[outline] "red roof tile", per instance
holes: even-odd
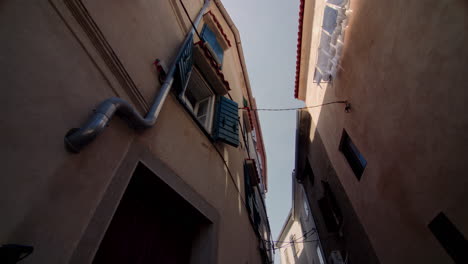
[[[214,14],[210,11],[208,11],[207,14],[210,14],[212,17],[218,28],[225,39],[229,47],[231,47],[231,44],[229,40],[220,23]]]
[[[203,46],[203,41],[199,41],[194,45],[199,45],[203,50],[205,55],[209,60],[211,65],[215,70],[217,74],[221,79],[223,83],[227,88],[227,90],[230,90],[230,86],[228,81],[225,79],[224,75],[219,66],[217,62],[212,55],[208,48],[204,45]]]
[[[305,0],[300,0],[299,17],[298,33],[298,37],[296,61],[296,68],[295,85],[294,96],[297,100],[298,97],[299,89],[299,87],[300,67],[301,59],[302,37],[303,26],[304,12]]]

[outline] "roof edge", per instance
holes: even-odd
[[[295,85],[294,96],[297,100],[298,99],[299,91],[299,82],[300,74],[302,49],[302,44],[303,26],[305,7],[305,0],[300,0],[299,12],[298,39],[297,37],[298,44],[297,42],[296,62],[296,66]]]

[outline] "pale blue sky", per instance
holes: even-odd
[[[258,108],[302,107],[303,103],[294,99],[294,86],[298,24],[299,0],[221,0],[240,32],[241,39],[253,94],[257,101]],[[294,164],[295,136],[295,111],[287,111],[283,112],[259,112],[267,156],[269,184],[268,182],[267,207],[273,237],[276,241],[279,232],[291,207],[291,175]]]

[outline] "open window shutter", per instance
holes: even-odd
[[[190,77],[191,71],[192,71],[193,61],[193,37],[190,37],[190,38],[185,47],[184,48],[183,53],[180,59],[177,63],[177,69],[175,81],[175,84],[178,89],[178,92],[182,92],[184,91]]]
[[[238,104],[233,101],[221,96],[220,95],[217,99],[215,118],[213,126],[213,136],[215,140],[218,140],[235,147],[239,147],[239,139],[238,116]]]

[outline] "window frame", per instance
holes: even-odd
[[[346,130],[343,130],[339,147],[340,152],[342,152],[347,162],[351,168],[358,181],[360,181],[368,163],[364,157],[361,152],[354,143],[348,134]]]
[[[220,68],[222,67],[226,50],[221,43],[219,39],[220,37],[218,33],[218,30],[216,29],[211,28],[210,25],[209,25],[205,23],[202,28],[201,35],[203,41],[208,44],[207,46],[211,54],[215,60],[218,64]],[[217,43],[211,43],[209,39],[211,39],[206,37],[205,36],[205,32],[207,32],[207,28],[213,36],[216,42]],[[215,50],[220,48],[222,50],[221,59],[220,57]],[[215,45],[212,44],[217,44]]]
[[[198,124],[203,127],[206,132],[211,135],[213,123],[215,112],[215,107],[216,95],[207,81],[198,69],[194,66],[192,69],[192,72],[185,88],[181,93],[180,97],[184,104]],[[191,87],[190,82],[194,74],[198,74],[203,83],[204,88],[208,89],[210,95],[202,99],[196,101],[195,105],[192,105],[192,102],[188,98],[186,94]],[[203,122],[198,115],[200,104],[208,99],[207,113],[205,114],[208,118]]]
[[[319,44],[317,48],[317,53],[315,59],[315,69],[313,79],[313,83],[320,85],[320,83],[331,83],[336,75],[337,70],[340,66],[339,60],[341,59],[342,48],[344,44],[344,33],[348,23],[348,19],[346,12],[349,7],[348,1],[331,1],[327,0],[325,3],[320,23],[320,31]],[[320,53],[324,53],[328,57],[326,68],[321,68],[319,64],[321,56],[324,56]],[[324,48],[322,40],[324,34],[331,41]],[[334,21],[327,20],[327,15],[333,13]],[[335,35],[336,39],[334,40],[331,38]],[[338,33],[334,31],[341,29]],[[337,59],[333,62],[333,58]],[[320,78],[318,78],[318,74],[320,74]]]

